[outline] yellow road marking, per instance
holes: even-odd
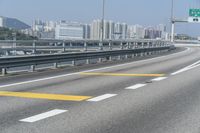
[[[26,98],[41,99],[55,100],[66,101],[81,101],[86,100],[92,98],[89,96],[82,96],[68,95],[52,94],[39,93],[23,92],[14,92],[0,91],[0,96],[4,96],[17,97]]]
[[[133,74],[119,73],[81,73],[79,74],[84,75],[99,76],[123,76],[132,77],[130,76],[135,77],[161,77],[165,75],[166,74]]]

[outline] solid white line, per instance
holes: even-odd
[[[95,102],[96,102],[104,100],[108,98],[110,98],[116,96],[118,94],[106,94],[96,97],[93,98],[86,101]]]
[[[166,77],[159,77],[151,80],[154,81],[160,81],[168,78]]]
[[[57,78],[61,78],[74,75],[79,75],[80,73],[84,73],[96,71],[108,69],[118,67],[120,67],[133,64],[136,63],[144,62],[153,60],[163,58],[165,57],[174,55],[179,54],[186,52],[190,50],[190,48],[185,49],[187,50],[181,52],[168,55],[157,57],[149,59],[137,61],[123,64],[117,65],[106,67],[96,69],[88,70],[85,71],[72,73],[66,74],[55,76],[44,78],[32,80],[20,82],[19,83],[15,83],[3,85],[0,86],[0,88],[2,88],[14,86],[25,84],[27,84],[37,82],[48,80],[57,79]]]
[[[49,117],[50,117],[63,113],[68,111],[66,110],[54,109],[56,110],[54,110],[40,114],[30,117],[20,120],[18,121],[31,123],[44,119],[45,119]]]
[[[138,84],[131,86],[124,89],[136,89],[146,86],[146,84]]]
[[[200,62],[200,60],[188,66],[187,67],[187,68],[195,66],[199,64]]]
[[[176,75],[189,70],[197,67],[200,66],[200,64],[196,64],[200,62],[197,62],[193,64],[186,67],[175,72],[170,75]]]

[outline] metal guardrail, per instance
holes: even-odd
[[[200,44],[200,41],[196,40],[175,40],[175,43],[180,44]]]
[[[72,61],[72,65],[74,65],[76,60],[86,60],[87,64],[89,63],[91,59],[99,59],[100,62],[104,58],[112,60],[112,57],[119,56],[120,59],[124,54],[127,58],[129,54],[130,55],[136,56],[140,54],[141,55],[149,53],[152,53],[156,51],[162,51],[169,50],[172,46],[170,42],[161,40],[156,40],[133,39],[124,40],[103,40],[103,51],[102,48],[102,42],[98,40],[27,40],[29,41],[23,40],[19,40],[15,41],[11,40],[0,40],[0,71],[4,76],[7,72],[7,69],[14,67],[31,66],[31,71],[35,71],[35,66],[43,64],[53,63],[55,68],[57,68],[58,64],[63,62]],[[18,54],[19,52],[24,54]]]
[[[2,71],[2,75],[4,75],[6,74],[6,70],[7,68],[16,67],[27,66],[31,66],[32,71],[34,71],[35,67],[35,65],[43,64],[54,63],[54,66],[57,67],[57,64],[63,62],[70,61],[74,62],[77,60],[81,60],[100,59],[105,58],[112,59],[112,57],[117,56],[119,56],[120,57],[125,55],[126,57],[129,55],[137,56],[139,54],[148,54],[157,51],[164,51],[169,50],[173,47],[171,46],[163,46],[161,47],[147,48],[129,49],[121,50],[103,51],[88,52],[72,53],[51,54],[42,55],[38,55],[20,56],[4,57],[0,58],[0,68]]]
[[[96,51],[100,49],[101,49],[101,42],[98,40],[27,40],[29,41],[23,40],[19,40],[15,41],[11,40],[0,40],[0,57],[3,56],[32,55],[38,54],[57,53],[75,52],[92,51]],[[103,45],[103,50],[115,50],[131,48],[131,49],[140,48],[160,47],[169,45],[169,42],[161,40],[155,40],[135,39],[132,39],[128,40],[104,40]]]

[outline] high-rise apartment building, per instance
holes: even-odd
[[[55,29],[56,23],[52,21],[48,21],[44,22],[40,20],[35,20],[33,23],[33,28],[32,26],[33,31],[44,32],[54,31]]]
[[[100,20],[94,20],[91,25],[91,39],[98,40],[102,38],[102,21]],[[108,39],[106,40],[110,39],[114,39],[114,35],[115,23],[112,21],[106,21],[105,19],[103,26],[104,26],[103,39]]]
[[[0,17],[0,27],[3,27],[3,17]]]
[[[167,35],[167,31],[166,28],[167,30],[166,25],[162,24],[160,24],[155,28],[160,31],[161,31],[161,38],[163,39],[167,39],[166,35],[167,37],[166,33]]]
[[[122,23],[122,38],[120,39],[127,39],[128,37],[128,25],[126,23]]]
[[[138,25],[130,25],[132,26],[128,26],[128,35],[130,39],[132,39],[137,38],[135,39],[140,39],[144,38],[145,31],[143,27],[144,26]]]
[[[91,31],[91,25],[87,24],[84,24],[83,27],[83,38],[86,39],[90,39]]]
[[[103,39],[109,39],[109,22],[105,20],[104,23],[104,28],[103,31],[104,29]]]
[[[114,39],[121,39],[122,37],[122,27],[121,22],[120,24],[119,22],[115,24],[114,33]]]
[[[94,40],[99,40],[101,37],[101,23],[102,25],[101,20],[93,20],[92,24],[91,25],[91,34],[90,38]]]
[[[149,27],[145,29],[145,38],[150,39],[154,39],[161,38],[162,31],[161,33],[161,31],[156,29],[152,27]]]
[[[102,20],[98,19],[100,20],[93,20],[91,24],[82,24],[75,22],[70,22],[62,21],[55,23],[57,22],[50,21],[44,22],[40,20],[38,20],[34,21],[33,26],[33,36],[36,33],[39,38],[46,39],[85,39],[100,40],[102,37]],[[167,35],[166,26],[163,24],[159,24],[158,26],[145,28],[143,26],[139,25],[131,25],[129,26],[125,23],[116,23],[112,21],[110,21],[104,20],[103,25],[104,32],[103,33],[103,38],[104,40],[123,39],[139,39],[148,38],[152,39],[159,38],[166,39],[168,34]],[[0,25],[2,23],[0,18]]]
[[[114,35],[115,27],[115,23],[113,21],[109,21],[109,26],[108,39],[110,40],[114,39]]]

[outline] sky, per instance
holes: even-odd
[[[36,19],[57,21],[62,20],[72,21],[76,21],[84,23],[90,23],[94,19],[101,18],[102,14],[102,0],[0,0],[0,16],[12,17],[17,18],[31,25],[34,19]],[[154,26],[158,24],[167,24],[169,32],[170,30],[171,4],[171,0],[106,0],[105,13],[105,19],[114,21],[119,22],[125,22],[130,25],[135,24],[139,24],[145,26]],[[177,18],[181,18],[186,19],[189,13],[188,12],[189,8],[200,8],[200,0],[174,0],[174,14]],[[178,23],[176,26],[176,33],[182,33],[187,34],[195,36],[200,36],[200,23],[196,24]]]

